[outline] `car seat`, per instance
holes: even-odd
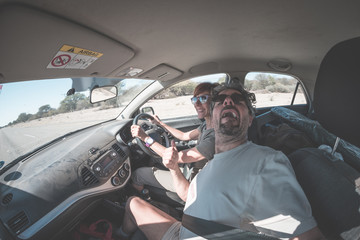
[[[306,195],[311,205],[314,217],[318,223],[318,226],[327,239],[360,239],[360,175],[359,170],[353,167],[350,160],[345,157],[343,162],[330,153],[317,148],[304,148],[295,151],[288,156],[293,166],[296,176]],[[328,131],[349,143],[355,148],[360,147],[360,112],[357,104],[360,103],[360,67],[360,37],[337,43],[325,56],[320,66],[315,86],[313,107],[315,119]],[[359,156],[356,161],[360,161]]]

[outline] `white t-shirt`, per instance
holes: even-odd
[[[290,238],[305,232],[316,226],[316,222],[312,216],[310,205],[303,191],[297,181],[294,172],[288,159],[282,152],[266,147],[247,142],[231,150],[214,155],[213,160],[209,162],[190,184],[184,213],[196,217],[217,222],[245,230],[262,233],[279,238]],[[180,239],[195,237],[197,235],[182,227],[180,233]]]

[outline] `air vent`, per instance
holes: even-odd
[[[14,233],[18,235],[21,231],[29,222],[28,218],[25,213],[26,212],[22,211],[15,216],[10,219],[7,223],[9,227]]]
[[[8,194],[7,194],[3,197],[2,202],[4,205],[7,205],[12,201],[13,195],[14,194],[10,193]]]
[[[123,158],[124,158],[126,157],[126,153],[120,148],[122,147],[120,147],[116,144],[115,144],[111,147]]]
[[[3,197],[2,202],[4,205],[8,205],[11,201],[13,196],[12,193],[9,193],[4,196],[6,197]]]
[[[96,177],[88,168],[84,167],[81,171],[81,175],[83,184],[85,186],[91,186],[91,185],[99,183],[98,179]]]

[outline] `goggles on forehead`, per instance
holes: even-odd
[[[202,96],[195,97],[195,96],[191,98],[191,100],[192,104],[196,105],[194,104],[198,103],[196,102],[199,101],[203,104],[204,103],[206,103],[209,98],[209,95],[200,95]]]
[[[220,102],[218,103],[223,104],[226,98],[229,97],[231,98],[234,103],[235,104],[239,104],[241,102],[245,102],[245,98],[242,94],[236,93],[234,93],[230,95],[222,94],[220,94],[215,97],[214,96],[213,102]]]

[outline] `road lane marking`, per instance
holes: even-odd
[[[37,138],[36,137],[31,135],[25,134],[23,135],[25,136],[33,138]]]

